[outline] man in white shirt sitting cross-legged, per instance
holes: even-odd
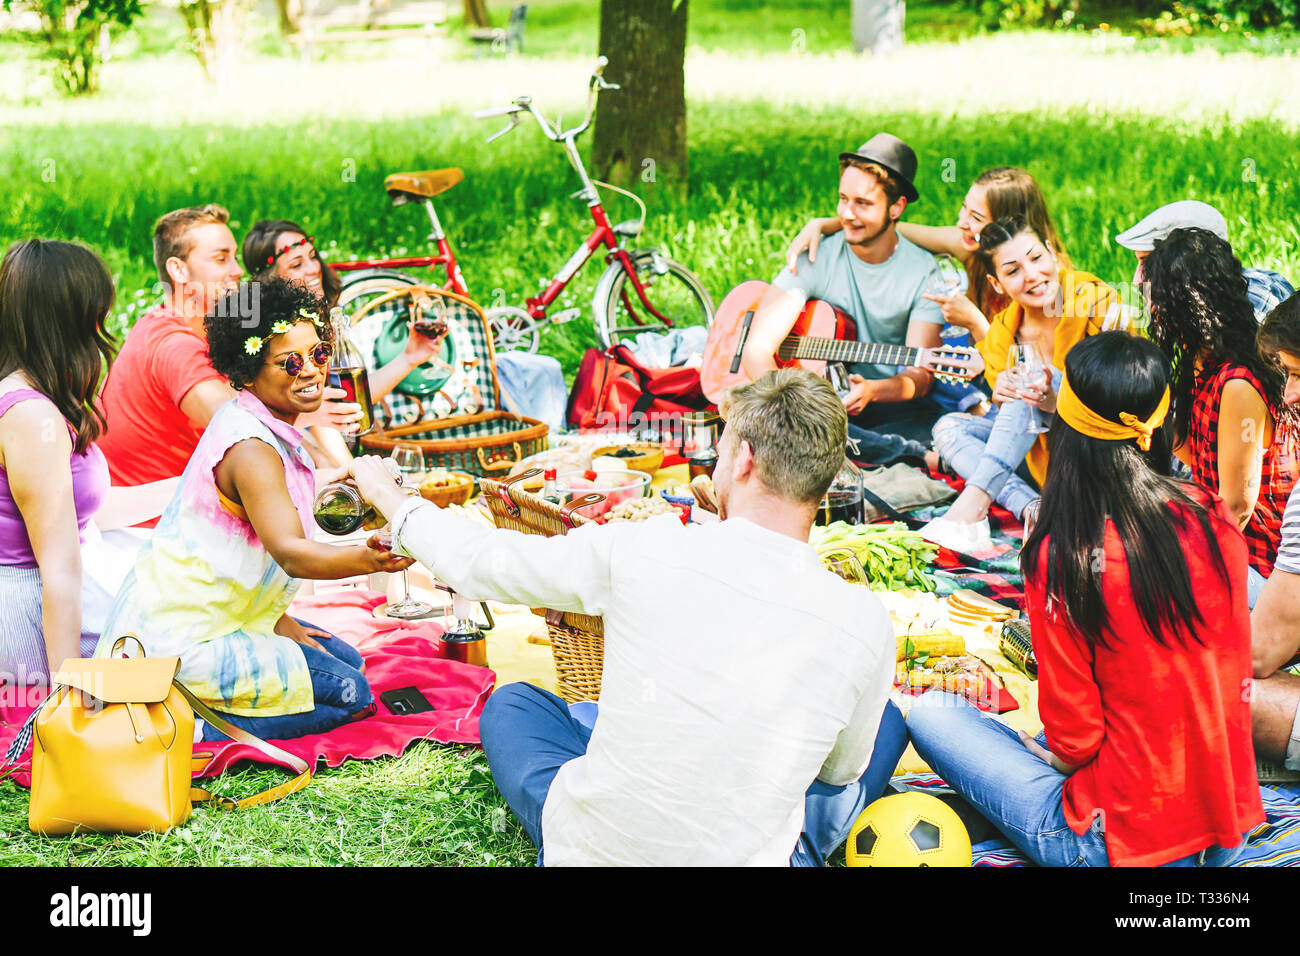
[[[781,369],[732,391],[721,407],[726,422],[714,476],[721,522],[685,527],[672,515],[638,523],[590,525],[553,539],[488,529],[401,493],[377,457],[354,461],[353,475],[361,491],[392,523],[396,549],[417,558],[464,596],[601,615],[605,623],[602,693],[593,730],[573,717],[562,699],[527,683],[506,684],[488,700],[479,725],[482,741],[496,784],[549,865],[819,865],[839,847],[860,810],[883,793],[907,741],[902,717],[889,699],[896,647],[889,616],[872,592],[830,574],[807,542],[817,506],[844,458],[847,413],[828,382],[803,370]]]

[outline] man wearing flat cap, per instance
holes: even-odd
[[[890,133],[876,133],[856,151],[841,153],[837,214],[843,230],[822,240],[815,262],[802,253],[794,270],[784,268],[760,301],[742,357],[745,373],[754,380],[775,366],[775,354],[809,299],[822,300],[850,315],[857,322],[858,338],[863,342],[938,348],[944,320],[939,305],[922,297],[935,266],[932,256],[899,234],[896,226],[908,204],[919,199],[913,182],[917,169],[916,153],[903,141]],[[850,436],[862,443],[861,458],[878,464],[922,456],[940,408],[924,399],[931,385],[931,373],[919,368],[860,364],[850,366],[849,391],[844,400],[851,422]]]
[[[1162,206],[1116,237],[1117,244],[1133,252],[1138,262],[1134,277],[1134,284],[1142,283],[1142,262],[1158,243],[1167,238],[1174,230],[1184,228],[1198,228],[1206,230],[1228,243],[1226,219],[1218,210],[1206,203],[1194,200],[1181,200]],[[1295,291],[1290,282],[1278,272],[1256,267],[1244,267],[1242,273],[1247,285],[1247,293],[1257,320],[1261,322],[1278,305],[1289,298]]]

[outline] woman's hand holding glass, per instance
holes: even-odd
[[[1009,350],[1006,370],[1000,375],[994,389],[994,399],[1004,403],[1011,397],[1025,401],[1030,405],[1030,421],[1024,431],[1035,434],[1040,434],[1048,430],[1041,413],[1055,413],[1056,396],[1051,387],[1048,369],[1036,347],[1032,345],[1015,344]]]

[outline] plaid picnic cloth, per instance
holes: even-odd
[[[432,419],[499,409],[494,360],[487,323],[474,306],[446,296],[439,300],[446,309],[438,308],[438,314],[449,326],[448,340],[439,358],[420,367],[427,370],[441,362],[450,366],[450,375],[436,393],[422,397],[406,393],[402,382],[386,397],[372,407],[375,421],[388,428]],[[377,351],[380,337],[393,321],[404,322],[408,307],[407,297],[398,297],[377,308],[350,330],[353,341],[361,351],[372,374],[379,366]],[[458,437],[447,432],[446,437]]]
[[[1019,556],[1023,535],[1023,525],[1008,511],[994,503],[988,516],[994,547],[977,555],[956,552],[939,546],[932,573],[936,581],[938,594],[945,597],[956,590],[969,589],[1018,610],[1024,610],[1024,587],[1019,565]],[[918,509],[908,513],[908,517],[920,522],[927,521],[945,512],[948,505]],[[964,487],[964,479],[933,473],[931,477],[939,478],[959,491]]]

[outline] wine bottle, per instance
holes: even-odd
[[[346,395],[340,401],[360,404],[361,418],[354,431],[344,436],[351,451],[355,454],[359,448],[361,435],[370,432],[374,427],[372,412],[372,402],[365,362],[360,351],[350,338],[350,325],[343,310],[337,306],[331,309],[330,318],[334,336],[334,346],[329,375],[329,386],[342,389]]]

